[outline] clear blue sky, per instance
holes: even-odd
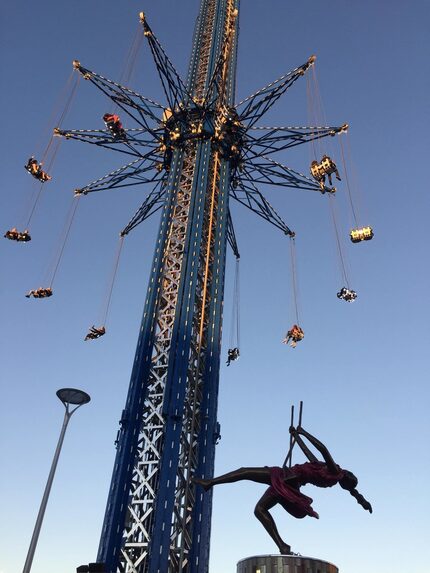
[[[295,520],[281,510],[274,511],[283,535],[295,551],[337,563],[342,573],[428,573],[429,380],[428,225],[430,203],[427,179],[430,83],[428,26],[430,11],[429,1],[347,0],[287,2],[242,0],[238,79],[238,99],[316,55],[319,84],[329,125],[349,123],[352,154],[358,177],[357,197],[363,208],[363,222],[374,226],[375,240],[358,246],[344,241],[354,289],[360,297],[352,306],[335,298],[342,285],[326,195],[267,188],[267,196],[297,235],[301,315],[306,340],[294,351],[279,343],[292,321],[288,244],[281,234],[241,208],[232,207],[242,258],[242,354],[239,362],[221,369],[219,416],[223,436],[217,450],[216,473],[247,465],[281,464],[287,448],[290,404],[305,400],[304,425],[326,442],[338,463],[358,474],[360,491],[373,503],[374,515],[364,512],[344,490],[305,487],[322,519]],[[121,165],[124,157],[70,141],[63,142],[54,171],[32,223],[33,242],[26,245],[0,241],[2,276],[0,355],[1,380],[0,573],[21,571],[64,412],[54,393],[59,387],[80,387],[91,393],[92,401],[71,420],[33,566],[33,573],[71,573],[78,565],[95,559],[114,457],[113,444],[126,395],[158,221],[156,216],[126,239],[105,338],[92,344],[82,342],[87,328],[97,319],[120,230],[144,198],[143,187],[93,194],[82,199],[50,301],[27,300],[23,293],[40,285],[55,252],[73,190]],[[150,23],[180,71],[185,75],[199,0],[146,2],[102,0],[63,2],[41,0],[34,6],[9,1],[3,8],[1,107],[2,111],[3,166],[0,220],[2,233],[22,220],[34,186],[22,165],[43,141],[49,115],[77,57],[85,66],[113,79],[118,78],[136,28],[138,10],[145,9]],[[222,486],[215,492],[210,573],[234,573],[237,560],[255,554],[275,552],[275,546],[253,516],[253,508],[264,489],[256,484]],[[110,107],[89,83],[82,82],[65,128],[101,128],[101,117]],[[305,79],[280,101],[265,125],[307,125]],[[164,102],[145,45],[132,88]],[[228,263],[223,354],[229,341],[233,268],[231,255]],[[285,153],[281,160],[302,172],[308,170],[309,152],[303,146],[298,153]],[[349,227],[345,185],[338,186],[339,223],[346,238]],[[339,164],[339,151],[329,142]]]

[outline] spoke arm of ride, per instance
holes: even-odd
[[[159,172],[155,170],[155,165],[158,157],[152,150],[142,158],[137,159],[128,164],[123,166],[116,170],[92,182],[81,188],[75,190],[75,195],[87,194],[93,192],[122,187],[132,186],[137,184],[141,184],[157,182],[161,180],[163,176]]]
[[[151,192],[138,210],[129,222],[125,228],[121,231],[120,236],[124,236],[130,233],[137,226],[163,207],[165,200],[166,189],[165,182],[165,178],[159,182]]]
[[[282,231],[287,235],[294,236],[294,232],[291,230],[272,206],[262,194],[251,179],[244,181],[242,178],[238,180],[238,186],[235,190],[232,186],[230,189],[230,196],[262,218],[270,223]]]
[[[54,131],[54,136],[64,137],[66,139],[71,139],[114,150],[126,154],[142,158],[143,155],[139,148],[155,148],[159,146],[159,142],[144,128],[130,129],[124,129],[125,137],[122,139],[115,138],[109,130],[61,130],[57,128]],[[159,129],[158,132],[160,138],[163,130]]]
[[[306,190],[317,191],[321,193],[334,193],[334,189],[325,186],[322,190],[318,182],[303,174],[295,171],[284,165],[267,157],[263,160],[255,156],[252,161],[247,163],[240,178],[249,181],[254,181],[259,184],[267,184],[294,188]]]
[[[229,243],[236,258],[236,259],[240,259],[240,255],[237,243],[234,227],[231,215],[230,208],[228,212],[227,231],[227,237],[228,243]]]
[[[188,93],[185,85],[163,48],[150,27],[143,12],[140,15],[140,20],[143,26],[144,32],[151,50],[156,68],[169,106],[172,110],[182,102],[183,102],[186,96],[191,97]]]
[[[244,100],[238,103],[237,107],[241,122],[245,124],[248,129],[255,124],[274,104],[289,88],[293,84],[304,74],[315,61],[315,57],[311,56],[305,64],[282,76],[275,81],[262,88]]]
[[[245,146],[251,149],[261,157],[299,145],[330,136],[346,132],[348,127],[347,124],[340,127],[255,127],[247,132],[247,140]]]
[[[163,106],[117,83],[81,66],[79,62],[75,61],[74,66],[83,76],[83,77],[94,85],[116,104],[128,115],[155,137],[156,131],[162,121],[159,116],[164,110]]]

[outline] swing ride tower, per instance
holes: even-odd
[[[178,134],[183,140],[181,147],[171,149],[171,162],[165,188],[167,199],[163,209],[127,400],[123,415],[117,453],[97,560],[106,563],[108,571],[151,572],[208,571],[211,502],[201,491],[198,495],[191,481],[192,475],[212,475],[217,434],[217,405],[228,210],[228,190],[231,174],[229,160],[211,140],[216,130],[220,130],[223,114],[233,103],[236,64],[237,4],[235,0],[209,0],[202,3],[195,34],[185,98],[173,93],[171,106],[165,113],[172,134]],[[150,36],[151,32],[146,26],[145,33]]]
[[[74,192],[78,195],[137,184],[153,184],[153,189],[121,234],[123,238],[158,209],[162,213],[127,398],[120,422],[116,455],[97,559],[109,573],[208,573],[212,494],[195,487],[192,477],[212,477],[214,469],[215,446],[220,436],[217,412],[226,249],[229,243],[237,260],[239,256],[230,208],[232,198],[294,239],[294,234],[258,189],[265,184],[332,194],[335,190],[272,159],[272,155],[302,144],[342,132],[346,127],[259,127],[254,125],[271,107],[314,63],[314,57],[235,105],[235,89],[239,0],[202,0],[194,32],[187,82],[182,81],[142,13],[139,17],[161,81],[167,105],[157,103],[82,66],[77,60],[73,68],[109,98],[127,119],[135,122],[139,127],[113,130],[55,130],[55,135],[115,150],[133,156],[133,161]]]

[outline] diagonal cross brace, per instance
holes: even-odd
[[[91,192],[100,191],[113,188],[123,187],[160,181],[163,176],[159,172],[155,171],[155,165],[158,157],[155,152],[151,150],[142,158],[137,159],[94,181],[81,188],[75,190],[75,195],[87,194]],[[152,175],[145,174],[153,170],[156,172]],[[130,180],[129,184],[124,182]]]
[[[144,33],[150,47],[153,57],[168,104],[172,110],[185,100],[187,95],[192,100],[183,81],[165,52],[163,48],[150,27],[143,12],[140,12],[140,20],[144,29]]]
[[[253,126],[274,104],[290,87],[294,83],[304,74],[315,61],[315,56],[311,56],[305,64],[282,76],[273,82],[262,88],[244,100],[238,103],[236,107],[238,110],[241,121],[249,128]]]
[[[294,236],[294,232],[289,228],[265,197],[260,192],[252,180],[244,181],[240,178],[238,181],[238,188],[234,189],[232,186],[230,189],[230,196],[262,218],[270,223],[282,231],[287,235]]]
[[[247,163],[241,178],[250,181],[254,181],[258,183],[315,191],[322,193],[326,192],[331,193],[335,193],[335,188],[325,187],[321,188],[319,183],[299,172],[297,172],[282,164],[267,157],[263,160],[259,160],[259,156],[255,155],[254,161]]]
[[[154,101],[149,99],[134,91],[85,68],[77,61],[74,61],[74,66],[83,76],[83,77],[94,85],[131,117],[140,125],[148,130],[152,135],[156,136],[154,124],[158,128],[162,120],[156,113],[160,114],[164,111],[164,107]]]
[[[261,157],[306,143],[345,132],[347,128],[346,125],[339,127],[255,127],[248,131],[245,147],[252,150],[260,157]],[[251,135],[250,131],[263,131],[263,134],[258,136]]]
[[[121,238],[126,235],[137,226],[163,207],[165,200],[166,189],[165,180],[161,180],[151,192],[142,204],[141,206],[120,234]]]
[[[136,128],[134,129],[124,129],[125,137],[121,139],[114,137],[109,130],[66,130],[54,129],[54,135],[94,145],[137,157],[143,158],[144,154],[140,150],[140,148],[156,148],[160,144],[152,137],[147,139],[148,131],[146,128]],[[164,130],[158,129],[160,138]]]

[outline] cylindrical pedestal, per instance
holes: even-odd
[[[264,555],[248,557],[238,562],[237,567],[237,573],[339,573],[338,567],[328,562],[309,557],[292,555],[287,556],[279,555]]]

